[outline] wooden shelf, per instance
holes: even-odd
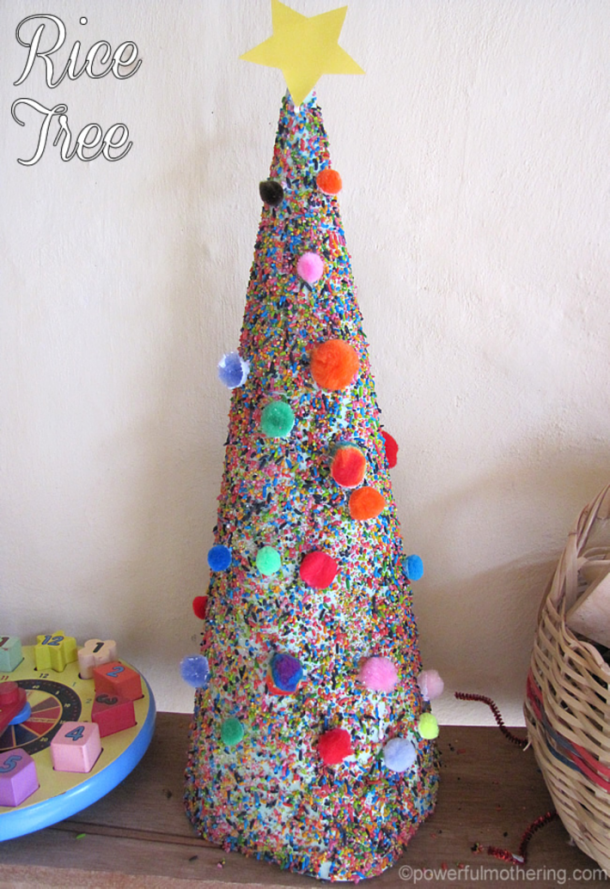
[[[0,885],[30,889],[52,886],[86,889],[103,886],[107,889],[208,889],[223,886],[320,886],[319,882],[282,871],[276,867],[235,854],[226,854],[196,837],[183,811],[183,779],[189,715],[160,713],[154,738],[142,762],[118,788],[71,820],[0,845]],[[510,866],[472,848],[492,845],[516,851],[524,830],[535,819],[553,807],[531,750],[523,751],[509,743],[496,728],[443,726],[439,742],[442,758],[441,781],[436,813],[420,829],[397,867],[365,883],[372,888],[425,885],[550,887],[579,882],[590,889],[608,885],[597,865],[569,842],[569,837],[558,820],[543,828],[531,841],[528,860],[520,875],[515,867],[510,879],[499,873]],[[445,879],[401,879],[400,866],[421,870],[448,869]],[[597,879],[589,876],[597,869]]]

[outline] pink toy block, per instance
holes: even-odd
[[[61,771],[87,773],[93,768],[101,752],[100,732],[97,723],[64,722],[51,742],[51,754],[54,770]]]
[[[32,757],[20,747],[0,753],[0,806],[15,807],[19,805],[39,788],[35,762]]]
[[[117,661],[115,661],[94,669],[93,674],[96,695],[104,693],[110,696],[120,695],[133,701],[143,698],[141,679],[139,673]]]
[[[105,693],[96,695],[92,708],[91,720],[99,726],[101,738],[132,727],[136,725],[134,705],[133,701],[119,695],[109,695]]]

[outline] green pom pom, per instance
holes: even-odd
[[[244,736],[244,730],[242,725],[238,719],[234,717],[228,717],[223,723],[221,729],[221,736],[223,743],[227,746],[233,746],[240,743]]]
[[[294,414],[289,404],[283,401],[276,401],[268,404],[262,412],[260,426],[263,432],[268,436],[272,438],[285,438],[289,436],[295,421]]]
[[[258,551],[256,559],[256,564],[260,573],[266,576],[271,575],[277,572],[281,566],[281,559],[280,555],[276,549],[270,546],[265,546]]]
[[[439,731],[439,727],[436,719],[431,712],[426,712],[421,715],[418,724],[418,730],[421,737],[428,740],[432,740],[438,737]]]

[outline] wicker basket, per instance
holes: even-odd
[[[561,820],[576,844],[610,875],[610,668],[593,645],[579,639],[566,625],[565,616],[574,602],[599,574],[610,570],[610,484],[582,512],[568,538],[565,549],[541,605],[527,685],[527,695],[524,709],[529,737],[537,760]]]

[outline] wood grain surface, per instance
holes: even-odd
[[[269,886],[280,887],[317,886],[319,882],[281,871],[277,867],[218,849],[196,837],[184,813],[182,801],[189,715],[160,713],[153,740],[145,758],[117,789],[70,820],[0,845],[0,886],[18,889],[64,886],[74,889],[203,889]],[[435,814],[422,826],[395,868],[365,883],[373,889],[384,887],[437,886],[474,887],[506,885],[524,887],[597,887],[610,885],[596,864],[572,845],[560,822],[549,823],[531,839],[527,863],[517,869],[486,854],[488,844],[516,852],[526,826],[553,806],[531,751],[512,746],[495,728],[444,726],[439,741],[442,760],[439,799]]]

